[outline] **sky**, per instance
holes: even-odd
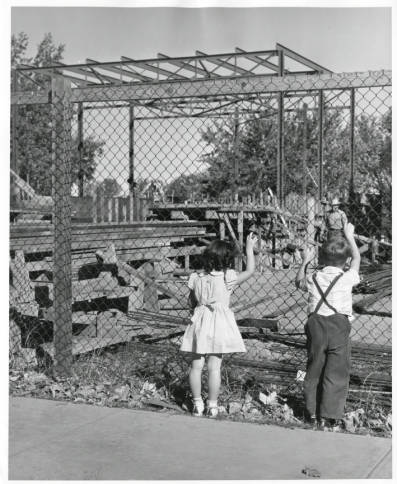
[[[391,8],[182,8],[13,7],[11,11],[11,32],[15,34],[24,31],[29,37],[29,55],[33,55],[45,33],[51,32],[56,44],[65,43],[64,63],[84,63],[88,58],[100,61],[115,61],[125,56],[137,59],[154,58],[159,52],[171,56],[189,56],[199,50],[209,54],[232,52],[238,47],[248,50],[270,50],[278,42],[298,52],[334,72],[348,72],[387,69],[391,69]],[[181,173],[196,172],[205,167],[199,159],[206,147],[201,140],[200,129],[205,128],[202,120],[179,122],[168,122],[135,123],[135,178],[174,179]],[[128,186],[128,110],[121,110],[117,113],[91,112],[85,133],[107,140],[104,158],[98,161],[96,177],[98,181],[110,175],[117,179],[126,193]],[[169,169],[174,163],[179,170]]]
[[[84,62],[87,57],[107,62],[117,60],[122,55],[139,59],[156,57],[158,52],[173,56],[193,55],[197,49],[208,53],[232,52],[236,46],[249,50],[266,50],[274,48],[276,42],[283,44],[326,67],[336,72],[387,69],[391,68],[391,8],[385,8],[200,8],[142,8],[52,7],[12,7],[11,26],[12,33],[23,31],[30,37],[32,53],[45,33],[51,32],[56,42],[66,44],[65,62],[70,63]]]

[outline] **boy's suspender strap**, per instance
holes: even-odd
[[[324,294],[318,283],[316,277],[316,273],[315,275],[314,273],[312,278],[315,285],[320,296],[320,299],[315,308],[314,313],[316,314],[320,308],[323,303],[324,303],[335,313],[339,312],[331,305],[330,305],[326,298],[338,280],[342,277],[343,273],[337,276],[333,279]]]

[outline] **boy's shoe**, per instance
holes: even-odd
[[[310,416],[307,420],[308,424],[314,429],[316,429],[318,428],[318,424],[317,417],[315,416]]]
[[[321,418],[317,427],[321,430],[335,432],[339,432],[341,429],[340,421],[336,419],[326,418]]]
[[[304,417],[305,422],[306,424],[314,429],[317,429],[318,425],[317,415],[311,415],[307,412],[305,412]]]

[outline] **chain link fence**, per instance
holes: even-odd
[[[187,279],[192,272],[203,270],[202,253],[211,241],[218,238],[230,240],[241,250],[234,263],[236,271],[244,269],[244,238],[254,229],[259,235],[255,275],[236,289],[231,302],[248,353],[226,357],[224,371],[228,385],[272,384],[295,386],[299,370],[305,371],[305,347],[306,295],[295,289],[294,279],[300,263],[302,246],[309,242],[314,246],[321,244],[322,228],[332,200],[338,196],[343,211],[356,227],[357,241],[362,254],[361,281],[354,294],[354,319],[352,325],[353,358],[352,383],[362,384],[363,368],[389,372],[391,342],[391,80],[389,74],[381,73],[273,77],[261,82],[255,79],[160,83],[140,86],[99,86],[71,90],[66,79],[53,78],[50,99],[40,91],[28,92],[33,78],[20,83],[12,104],[10,236],[10,366],[50,365],[59,373],[70,374],[73,366],[91,363],[91,371],[99,373],[103,367],[115,373],[122,359],[137,374],[151,374],[161,381],[183,383],[188,363],[178,349],[189,318]],[[372,388],[383,388],[378,379],[370,377]]]

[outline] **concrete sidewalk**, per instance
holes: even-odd
[[[306,478],[302,471],[306,467],[318,470],[322,478],[391,478],[391,439],[295,429],[291,430],[275,426],[218,421],[175,414],[100,407],[27,398],[10,398],[9,479],[28,480],[34,479],[49,480],[141,480],[258,479],[293,479]]]

